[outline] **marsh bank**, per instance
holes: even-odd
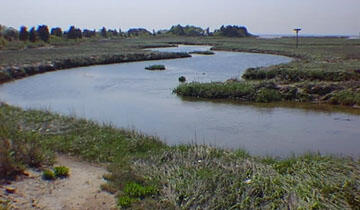
[[[240,77],[247,68],[251,67],[272,65],[292,61],[285,57],[259,54],[228,52],[218,52],[213,56],[200,56],[195,55],[191,58],[161,61],[167,68],[166,72],[146,72],[143,67],[160,62],[152,61],[79,68],[64,72],[60,71],[28,78],[4,85],[1,89],[2,94],[1,98],[9,103],[26,108],[43,108],[65,114],[72,114],[101,122],[109,122],[118,127],[135,128],[147,134],[158,136],[171,145],[187,143],[207,144],[227,148],[244,148],[253,154],[264,155],[286,156],[293,153],[300,154],[310,151],[332,154],[340,154],[358,156],[359,152],[356,148],[359,143],[356,136],[360,134],[356,129],[360,122],[359,116],[345,113],[297,109],[282,107],[260,107],[244,104],[215,103],[207,101],[194,101],[184,100],[170,93],[178,84],[177,78],[181,75],[185,76],[190,81],[206,82],[213,81],[224,81],[230,78]],[[162,48],[161,52],[187,52],[195,50],[208,50],[210,46],[182,46],[178,48]]]

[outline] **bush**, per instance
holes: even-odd
[[[54,173],[56,177],[58,177],[62,178],[67,177],[69,176],[69,172],[70,172],[69,168],[68,168],[64,166],[58,166],[54,168]]]
[[[346,105],[351,106],[357,104],[355,105],[360,105],[360,93],[354,91],[348,90],[342,90],[344,91],[340,91],[332,95],[332,96],[330,99],[330,103],[335,104]]]
[[[146,197],[147,196],[152,195],[157,193],[156,188],[152,186],[145,186],[145,187],[139,184],[134,182],[129,182],[131,183],[126,184],[123,191],[127,195],[134,198],[140,198],[142,199]]]
[[[178,80],[180,81],[178,82],[185,82],[186,80],[187,79],[183,76],[180,76]]]
[[[23,172],[24,168],[23,165],[17,162],[15,157],[14,152],[12,149],[11,143],[8,139],[2,138],[0,140],[0,179],[7,178],[12,178],[19,174]]]
[[[46,169],[43,171],[42,178],[45,180],[54,180],[56,178],[55,174],[52,170]]]
[[[125,208],[130,207],[133,202],[137,200],[129,197],[130,196],[124,195],[122,197],[121,195],[118,199],[118,206],[121,206],[119,207]]]
[[[18,175],[22,173],[26,166],[33,167],[40,167],[43,165],[52,164],[54,156],[40,142],[42,140],[39,135],[29,132],[20,131],[16,128],[12,127],[12,123],[4,118],[0,114],[0,178],[11,179]]]
[[[135,182],[130,182],[126,184],[123,190],[124,195],[118,197],[118,205],[121,207],[125,208],[130,207],[133,202],[145,199],[148,195],[149,196],[157,194],[158,191],[157,190],[154,186],[144,186],[139,184]]]
[[[277,101],[281,101],[282,98],[280,92],[274,89],[261,88],[257,93],[256,96],[255,100],[256,102],[267,103]]]

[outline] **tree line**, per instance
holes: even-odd
[[[86,29],[82,30],[74,26],[70,26],[70,28],[66,31],[62,31],[61,27],[55,27],[50,30],[47,25],[40,25],[36,28],[31,26],[30,30],[25,26],[21,26],[19,31],[13,28],[8,28],[4,26],[0,25],[0,37],[4,37],[7,41],[11,41],[15,40],[35,42],[40,40],[45,42],[49,42],[51,36],[70,39],[80,39],[84,37],[88,38],[95,37],[97,34],[105,38],[109,37],[118,36],[123,36],[126,34],[122,33],[120,28],[119,31],[115,29],[110,29],[108,30],[104,27],[98,31]]]
[[[151,35],[155,36],[161,34],[175,35],[182,36],[215,36],[238,37],[248,37],[253,35],[248,32],[246,27],[242,26],[230,25],[226,26],[222,26],[218,29],[214,30],[214,32],[210,32],[209,28],[203,29],[200,27],[188,25],[185,26],[177,25],[172,26],[169,30],[163,30],[155,31],[151,32],[143,28],[134,28],[130,29],[126,32],[122,32],[121,29],[111,29],[107,30],[104,26],[99,31],[86,29],[82,30],[71,25],[67,31],[62,31],[61,27],[55,27],[50,30],[47,25],[39,25],[37,28],[33,27],[29,29],[25,26],[21,26],[19,32],[15,29],[11,28],[7,28],[0,25],[0,35],[9,41],[15,40],[35,42],[40,40],[45,42],[49,42],[51,36],[69,39],[81,39],[84,37],[89,38],[93,37],[98,36],[105,38],[114,37],[121,37],[144,36]]]

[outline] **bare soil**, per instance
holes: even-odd
[[[41,171],[31,170],[27,171],[28,175],[20,178],[20,179],[7,185],[0,186],[0,200],[10,200],[11,209],[43,209],[58,210],[81,209],[115,209],[115,200],[114,196],[106,192],[100,190],[100,185],[104,183],[103,175],[108,172],[104,167],[81,161],[72,157],[62,155],[58,156],[56,165],[62,165],[70,168],[70,177],[62,179],[57,179],[53,181],[47,181],[43,180]],[[13,194],[6,191],[12,188],[16,190]]]

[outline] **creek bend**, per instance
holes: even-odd
[[[248,67],[253,67],[274,65],[292,61],[288,57],[260,54],[215,51],[216,55],[195,55],[191,58],[139,62],[83,67],[37,75],[0,85],[0,100],[23,108],[48,109],[54,112],[82,117],[100,122],[110,123],[116,127],[133,128],[146,134],[158,136],[170,145],[188,143],[207,144],[231,149],[242,148],[256,155],[286,156],[292,154],[301,154],[305,152],[319,152],[323,154],[333,154],[360,157],[360,115],[334,111],[325,111],[321,109],[309,109],[284,106],[261,106],[249,104],[219,103],[209,101],[185,100],[172,94],[172,89],[178,85],[178,78],[183,75],[190,81],[206,82],[211,81],[224,81],[230,78],[239,77]],[[152,49],[163,51],[186,51],[209,50],[210,46],[180,46],[176,48]],[[154,64],[164,64],[168,70],[162,71],[147,71],[143,68]]]

